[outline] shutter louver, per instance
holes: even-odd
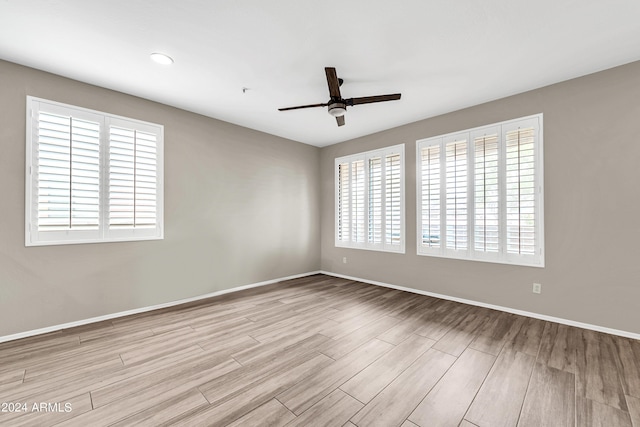
[[[100,212],[100,123],[39,111],[38,116],[38,131],[37,156],[38,184],[37,223],[38,231],[95,230],[99,228]]]
[[[467,154],[467,141],[459,141],[446,144],[446,222],[447,226],[446,233],[446,245],[447,249],[458,250],[468,250],[467,200],[467,185],[468,177]]]
[[[497,134],[474,138],[474,168],[475,172],[474,181],[474,213],[475,217],[474,224],[474,247],[476,251],[497,253],[499,249],[499,217],[500,213],[499,202],[499,189],[498,152],[499,139]]]
[[[380,157],[377,157],[369,159],[369,178],[368,182],[369,186],[368,195],[368,201],[369,207],[368,214],[369,218],[368,237],[368,243],[382,244],[382,160]]]
[[[155,135],[135,130],[111,126],[109,137],[109,224],[111,229],[134,228],[151,228],[156,226],[157,220],[157,143]]]
[[[525,128],[512,131],[506,133],[506,185],[507,253],[526,255],[534,255],[536,247],[535,231],[536,220],[535,215],[536,210],[535,201],[535,177],[534,146],[535,136],[533,128]]]
[[[421,173],[422,187],[421,191],[422,201],[421,211],[422,215],[421,245],[425,247],[440,248],[441,224],[440,220],[441,214],[440,202],[441,198],[440,194],[441,190],[440,179],[441,172],[440,159],[440,147],[434,145],[421,149]]]
[[[385,156],[385,206],[386,210],[385,215],[386,224],[385,228],[386,234],[385,243],[391,245],[400,245],[401,241],[401,228],[402,224],[401,211],[401,159],[399,153]]]
[[[350,182],[349,163],[341,163],[338,167],[338,240],[343,241],[349,241],[350,232],[350,192],[349,194]]]

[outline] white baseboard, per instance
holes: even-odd
[[[485,303],[426,291],[365,279],[340,274],[326,271],[320,271],[321,274],[357,281],[383,287],[409,292],[462,303],[496,310],[538,319],[552,322],[596,331],[619,336],[640,340],[640,334],[589,324],[551,316]]]
[[[185,299],[140,308],[72,322],[0,337],[0,343],[11,341],[93,323],[174,306],[253,288],[272,284],[283,281],[319,274],[357,281],[374,285],[433,297],[491,309],[562,324],[630,338],[640,340],[640,334],[555,317],[476,301],[405,287],[390,284],[326,271],[314,271],[231,288]]]
[[[227,294],[257,287],[273,284],[279,282],[308,276],[321,273],[319,271],[314,271],[255,283],[218,291],[198,296],[145,307],[130,310],[62,324],[38,329],[14,334],[6,336],[0,336],[0,343],[43,334],[70,328],[112,319],[169,307]]]

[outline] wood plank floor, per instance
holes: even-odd
[[[477,426],[581,426],[640,427],[640,345],[639,341],[322,275],[315,275],[184,305],[0,344],[0,426],[161,426],[381,426],[388,427]]]

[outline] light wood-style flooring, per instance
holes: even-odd
[[[640,342],[629,339],[323,275],[317,275],[239,292],[199,302],[0,344],[0,401],[8,412],[0,412],[1,426],[142,426],[381,426],[385,427],[480,426],[571,426],[640,427]],[[26,412],[16,412],[15,404],[26,405]]]

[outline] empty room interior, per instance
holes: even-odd
[[[418,1],[188,1],[4,0],[0,10],[0,426],[343,426],[347,427],[640,426],[640,4],[636,1]]]

